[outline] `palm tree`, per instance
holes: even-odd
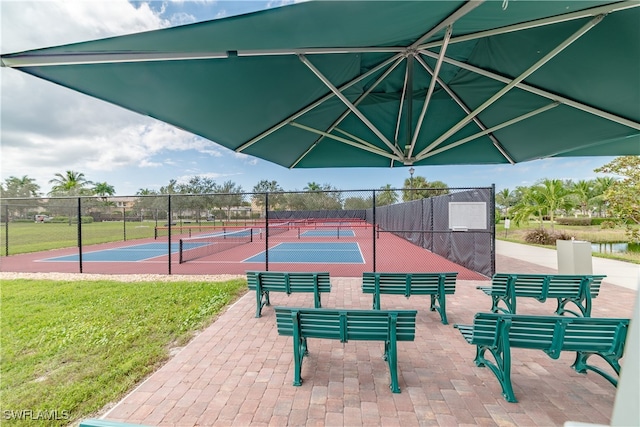
[[[50,195],[80,195],[87,192],[85,187],[88,185],[92,185],[93,183],[85,178],[83,173],[82,173],[69,170],[64,173],[66,174],[56,173],[54,178],[48,182],[53,185],[51,190]]]
[[[616,179],[610,176],[603,177],[597,177],[594,182],[593,189],[593,194],[592,202],[597,206],[598,210],[598,216],[602,217],[606,216],[607,201],[605,197],[607,190],[609,190],[616,181]]]
[[[503,211],[505,217],[508,217],[509,209],[512,205],[515,199],[515,195],[512,191],[506,188],[495,194],[495,200],[497,205],[500,206]]]
[[[155,195],[158,193],[154,190],[153,190],[146,188],[140,188],[136,193],[136,195],[143,196]]]
[[[582,216],[587,215],[588,205],[593,196],[593,185],[591,181],[581,180],[572,185],[572,191],[579,203]]]
[[[421,199],[450,193],[449,192],[447,184],[441,181],[433,181],[431,182],[427,181],[425,177],[419,176],[404,179],[403,193],[402,195],[403,201],[407,201]]]
[[[554,228],[555,212],[566,207],[567,204],[570,203],[569,197],[572,193],[563,183],[561,180],[553,179],[544,179],[542,183],[536,186],[534,191],[537,192],[539,199],[549,216],[552,232]]]
[[[95,194],[100,197],[101,197],[105,202],[108,196],[112,196],[115,194],[115,190],[113,186],[108,184],[107,182],[98,182],[100,183],[95,183],[93,189],[92,189],[94,193]]]
[[[322,190],[322,186],[319,184],[315,182],[309,182],[303,189],[303,190],[308,191],[318,191]]]
[[[397,192],[393,190],[390,184],[386,184],[385,186],[381,187],[379,192],[376,193],[376,206],[384,206],[393,204],[398,201],[398,196]]]
[[[542,199],[536,190],[538,188],[534,187],[517,187],[515,191],[518,196],[518,201],[512,206],[512,217],[516,225],[523,223],[528,223],[530,217],[533,216],[539,219],[540,227],[541,229],[543,226],[543,216],[545,212]]]

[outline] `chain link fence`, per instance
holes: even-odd
[[[226,274],[243,274],[246,270],[330,271],[333,276],[359,276],[366,271],[442,271],[454,263],[489,278],[495,271],[494,187],[484,188],[398,189],[184,195],[180,194],[147,196],[2,199],[0,205],[2,271],[73,271],[89,273]]]

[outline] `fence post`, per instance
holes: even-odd
[[[126,207],[123,207],[123,241],[126,241]]]
[[[9,256],[9,206],[7,203],[5,206],[5,219],[4,217],[5,223],[5,256]]]
[[[172,220],[171,199],[171,195],[168,195],[168,206],[167,204],[168,213],[167,217],[168,217],[167,223],[168,231],[168,274],[171,275],[172,273],[172,264],[171,260],[172,254]]]
[[[491,255],[490,253],[491,261],[491,276],[495,275],[496,269],[495,254],[496,250],[495,229],[495,183],[493,183],[491,187],[490,202],[490,216],[489,220],[491,225],[490,227],[491,237]]]
[[[265,194],[265,207],[266,205],[265,214],[265,271],[269,271],[268,255],[269,243],[269,204],[268,191]]]
[[[77,234],[79,253],[79,272],[82,273],[83,271],[83,264],[82,253],[83,255],[82,246],[82,231],[81,208],[81,197],[78,197],[77,202],[77,214],[78,218],[77,227]]]
[[[377,191],[373,190],[372,201],[373,204],[372,209],[372,220],[373,224],[372,228],[373,250],[373,272],[376,272],[376,226],[377,228],[376,219],[376,192]]]

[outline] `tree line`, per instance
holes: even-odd
[[[605,217],[609,220],[603,223],[604,227],[623,226],[631,240],[640,241],[640,205],[640,156],[622,156],[593,171],[617,175],[620,179],[609,176],[574,182],[570,180],[544,179],[531,186],[519,186],[514,190],[504,189],[496,193],[496,205],[502,217],[511,220],[517,225],[528,222],[533,218],[542,227],[546,218],[552,231],[557,215],[573,216],[577,214],[584,217]]]
[[[608,217],[615,223],[624,225],[632,239],[639,240],[640,210],[640,156],[622,156],[593,171],[616,175],[620,178],[608,176],[574,182],[570,180],[544,179],[531,186],[518,186],[513,190],[506,188],[496,193],[496,208],[502,217],[510,219],[516,224],[526,223],[533,219],[542,226],[547,218],[552,228],[557,215],[570,216],[574,215]],[[343,192],[328,184],[309,182],[303,189],[304,193],[296,191],[285,191],[276,181],[262,180],[254,186],[247,201],[247,195],[241,186],[231,181],[219,184],[209,177],[195,176],[185,183],[174,180],[156,190],[144,188],[138,190],[137,208],[141,210],[161,209],[152,197],[143,196],[178,195],[193,196],[176,199],[176,209],[199,211],[207,211],[213,209],[226,210],[228,217],[233,208],[255,205],[263,209],[265,205],[265,194],[269,193],[269,205],[272,210],[300,210],[365,209],[373,205],[372,196]],[[106,182],[94,182],[87,180],[84,174],[76,171],[55,174],[49,182],[53,186],[47,196],[94,196],[106,206],[114,205],[108,199],[115,194],[115,188]],[[449,187],[442,181],[429,181],[421,176],[404,179],[403,187],[397,191],[389,183],[377,190],[375,204],[381,206],[425,198],[448,193]],[[22,177],[10,176],[0,186],[1,198],[41,198],[40,188],[34,180],[26,175]]]

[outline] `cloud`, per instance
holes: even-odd
[[[156,156],[172,158],[170,153],[194,150],[210,157],[223,156],[218,145],[153,119],[136,114],[12,69],[2,68],[0,72],[2,96],[1,163],[0,173],[2,181],[11,176],[28,176],[35,179],[45,194],[49,188],[48,182],[55,173],[73,170],[81,172],[90,178],[105,171],[117,173],[132,173],[137,168],[160,168],[169,163],[158,160]],[[1,2],[1,52],[7,53],[161,28],[171,25],[170,21],[161,17],[161,11],[153,11],[146,2],[135,6],[125,0],[93,1]]]

